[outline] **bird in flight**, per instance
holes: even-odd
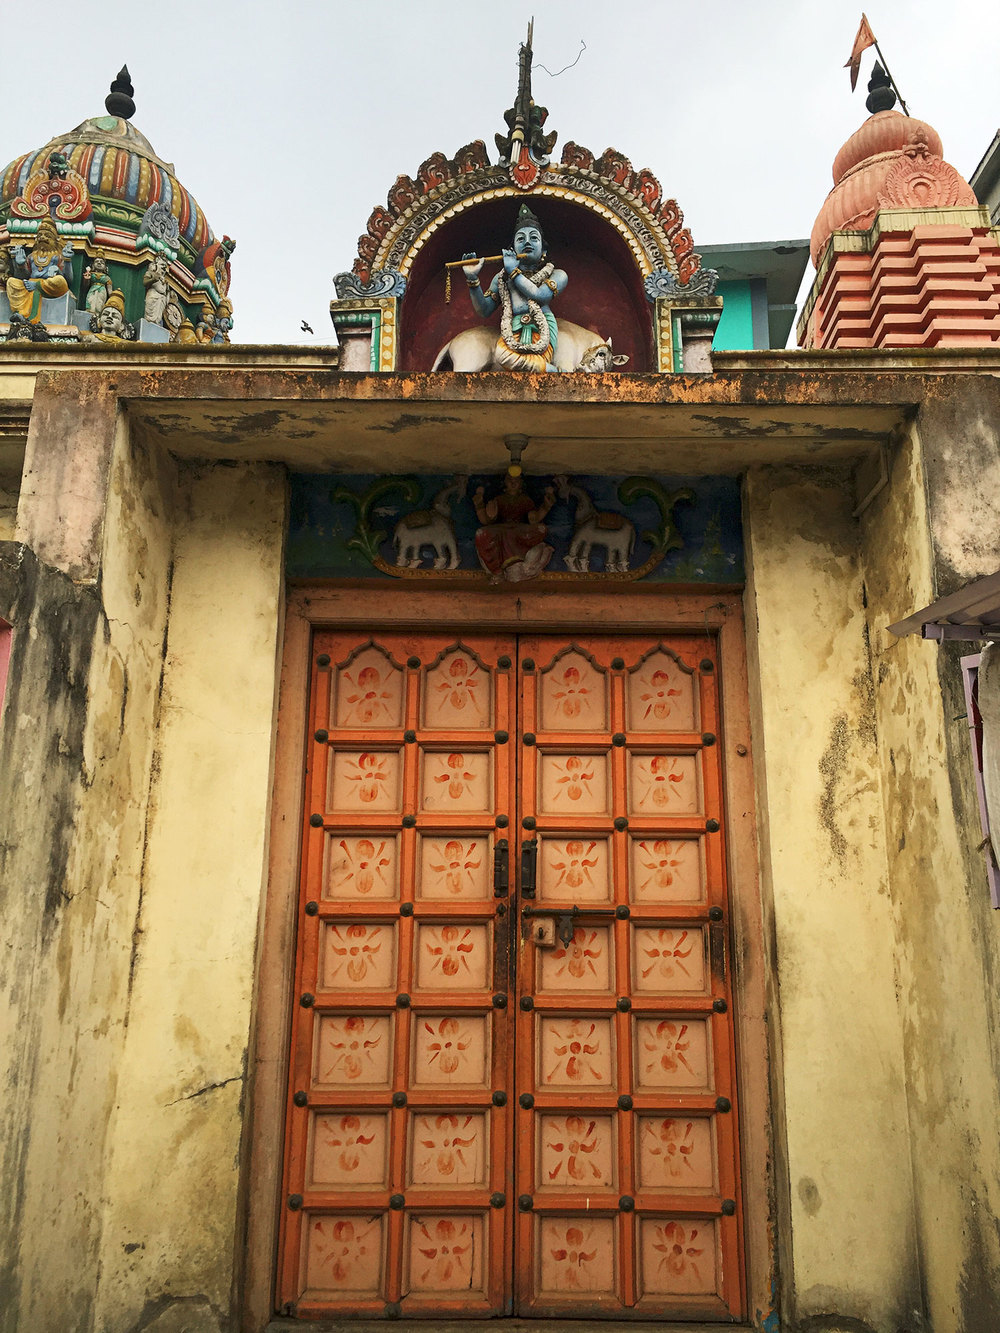
[[[312,334],[315,332],[310,325],[303,319],[301,322],[301,331]]]

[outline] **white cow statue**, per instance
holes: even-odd
[[[610,573],[624,573],[628,571],[635,541],[635,527],[625,515],[612,511],[598,511],[588,493],[581,487],[572,484],[568,475],[554,477],[560,498],[576,502],[574,529],[569,550],[564,558],[567,569],[577,573],[589,573],[591,552],[595,546],[605,548],[605,570]]]
[[[628,355],[613,354],[611,339],[605,340],[590,330],[569,321],[557,319],[558,334],[554,359],[555,368],[562,372],[607,373],[614,366],[624,365],[629,359]],[[474,372],[499,369],[495,356],[497,337],[495,330],[483,325],[460,332],[439,351],[432,367],[433,372],[443,368],[445,362],[450,362],[451,369],[458,372]]]
[[[421,547],[430,546],[434,549],[433,569],[453,569],[458,567],[460,559],[454,527],[451,517],[451,500],[465,494],[468,479],[457,476],[453,482],[435,495],[430,510],[414,511],[400,518],[396,525],[393,536],[397,567],[420,568],[422,561]]]

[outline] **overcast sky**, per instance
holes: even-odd
[[[505,6],[457,0],[355,0],[218,0],[143,6],[131,0],[101,0],[82,9],[75,0],[47,0],[42,28],[30,20],[6,24],[0,157],[4,163],[104,111],[103,100],[120,65],[127,61],[135,87],[136,125],[199,201],[217,235],[227,233],[238,240],[233,262],[234,340],[254,342],[333,341],[329,313],[333,274],[350,268],[369,214],[401,172],[413,175],[423,159],[482,137],[495,161],[493,138],[515,93],[518,44],[535,15],[535,98],[551,110],[547,128],[559,131],[555,157],[570,138],[598,153],[610,145],[655,174],[680,205],[697,244],[806,238],[831,183],[830,166],[838,148],[867,115],[863,101],[873,53],[866,53],[856,94],[844,68],[860,18],[860,7],[822,0],[728,0],[676,3],[672,0],[514,0]],[[941,133],[946,158],[968,178],[1000,125],[1000,5],[990,0],[867,0],[868,18],[912,114],[927,120]],[[315,329],[315,339],[299,332],[302,318]]]

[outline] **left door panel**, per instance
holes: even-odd
[[[302,1316],[374,1316],[505,1313],[511,1242],[511,1184],[507,1175],[512,1049],[510,916],[505,854],[514,810],[514,641],[504,637],[388,634],[370,638],[321,631],[314,636],[295,989],[286,1130],[278,1309]]]

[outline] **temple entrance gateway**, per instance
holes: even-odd
[[[744,1268],[715,637],[701,633],[514,636],[317,631],[313,645],[299,934],[288,1101],[278,1309],[301,1317],[492,1316],[739,1318],[744,1312]]]

